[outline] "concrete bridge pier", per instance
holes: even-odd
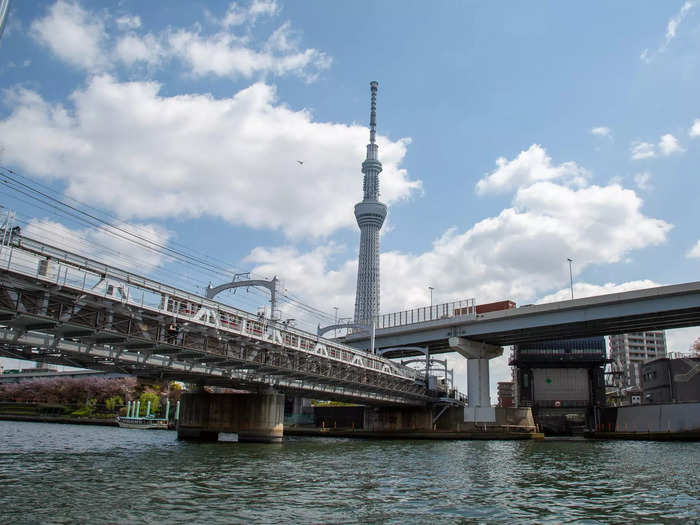
[[[177,429],[179,439],[194,440],[217,441],[220,433],[236,433],[240,442],[281,442],[283,437],[284,395],[272,392],[237,394],[216,394],[203,392],[187,393],[181,396],[180,414]]]
[[[468,389],[468,405],[465,409],[465,421],[482,422],[496,422],[495,408],[491,407],[490,394],[489,367],[489,360],[502,355],[503,351],[502,347],[487,344],[460,337],[449,337],[449,347],[467,359]]]

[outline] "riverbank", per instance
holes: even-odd
[[[518,432],[448,432],[442,431],[432,432],[428,431],[408,432],[381,432],[347,429],[338,429],[298,427],[284,427],[284,435],[293,436],[305,436],[372,439],[411,439],[444,440],[512,440],[539,439],[544,438],[543,434]],[[115,420],[104,419],[46,416],[8,415],[0,414],[0,420],[14,421],[88,425],[118,426]]]
[[[351,438],[357,439],[400,440],[410,439],[415,440],[545,440],[545,434],[534,432],[514,432],[492,431],[482,432],[417,431],[403,432],[385,432],[367,431],[359,429],[343,429],[289,426],[284,428],[284,436]],[[679,441],[700,441],[700,431],[689,431],[685,432],[592,432],[584,433],[583,438],[594,440]],[[52,416],[0,414],[0,420],[11,421],[118,427],[116,421],[111,419],[84,418]]]
[[[66,424],[109,426],[117,427],[118,425],[115,419],[106,419],[75,417],[53,416],[31,415],[0,414],[0,420],[11,421],[34,422]]]

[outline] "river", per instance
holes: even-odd
[[[397,523],[640,523],[696,523],[700,518],[700,443],[609,441],[392,441],[289,437],[281,444],[197,443],[177,441],[175,432],[53,424],[0,421],[0,522],[9,524],[38,523]]]

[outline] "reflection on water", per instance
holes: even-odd
[[[699,471],[700,443],[549,441],[384,441],[288,437],[282,444],[194,443],[177,441],[174,432],[0,421],[0,523],[281,523],[371,523],[580,522],[584,523],[691,522],[700,516]]]

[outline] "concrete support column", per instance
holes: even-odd
[[[491,407],[490,392],[489,360],[485,358],[467,359],[468,387],[468,406]]]
[[[489,360],[502,355],[503,351],[501,347],[478,342],[461,337],[449,337],[449,347],[467,359],[468,387],[468,406],[465,410],[465,421],[495,422],[495,411],[491,406],[490,393]]]
[[[178,438],[217,441],[221,432],[238,434],[238,442],[281,442],[283,435],[284,395],[274,393],[254,394],[214,394],[206,392],[182,394],[181,399],[180,417],[178,423]]]
[[[301,416],[303,411],[304,403],[304,398],[300,396],[294,396],[293,401],[292,415],[295,416]]]

